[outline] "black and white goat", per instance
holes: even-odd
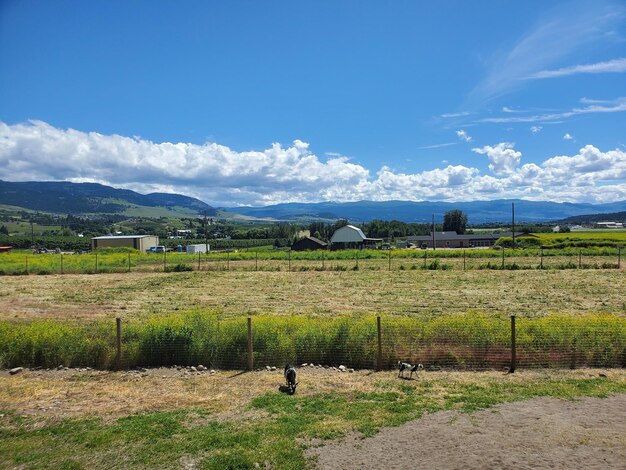
[[[422,364],[413,364],[405,362],[400,361],[398,362],[398,366],[399,372],[398,377],[404,378],[404,372],[405,370],[410,371],[410,374],[409,379],[411,379],[414,372],[417,376],[418,371],[423,369],[424,368]]]
[[[296,379],[296,370],[291,364],[287,364],[284,370],[284,374],[287,384],[287,388],[286,392],[291,395],[295,394],[297,384]]]

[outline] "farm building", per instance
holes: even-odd
[[[332,236],[330,242],[332,250],[351,248],[359,248],[374,247],[377,243],[382,242],[382,239],[372,238],[367,238],[360,228],[350,225],[346,225],[336,230]]]
[[[12,246],[0,246],[0,253],[7,252],[7,253],[11,251],[14,247]]]
[[[468,234],[460,235],[453,231],[435,232],[435,244],[436,248],[462,248],[485,247],[493,246],[499,238],[504,237],[512,238],[513,232],[478,234]],[[411,236],[407,237],[407,241],[413,243],[418,247],[429,248],[433,248],[433,237],[432,233],[426,236]],[[524,237],[536,237],[528,232],[515,232],[515,238]]]
[[[318,250],[327,248],[328,244],[314,237],[307,236],[295,242],[291,247],[291,250],[296,251]]]
[[[207,253],[210,249],[210,245],[208,243],[206,244],[191,244],[186,246],[186,253],[189,254]]]
[[[127,236],[105,236],[95,237],[91,239],[92,249],[127,247],[136,249],[141,251],[145,251],[152,247],[155,247],[159,245],[159,239],[157,236],[149,235],[129,235]]]

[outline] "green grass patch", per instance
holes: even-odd
[[[618,379],[546,376],[527,379],[513,376],[467,377],[432,374],[422,379],[409,382],[385,379],[374,381],[370,391],[350,391],[338,388],[336,393],[320,393],[307,396],[298,394],[290,396],[276,392],[262,393],[251,401],[248,408],[265,412],[266,416],[255,421],[217,422],[205,411],[197,409],[148,413],[120,418],[108,424],[97,418],[83,419],[67,419],[57,422],[35,417],[23,417],[8,411],[0,415],[0,467],[49,468],[171,468],[191,464],[198,468],[217,469],[240,469],[268,463],[275,469],[298,469],[310,467],[304,456],[304,448],[310,439],[333,439],[354,431],[370,437],[386,426],[397,426],[428,413],[444,410],[471,412],[503,403],[545,396],[568,399],[576,399],[583,396],[604,397],[616,393],[626,393],[626,381]]]

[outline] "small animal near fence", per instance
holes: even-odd
[[[614,315],[591,315],[581,316],[551,315],[539,318],[518,318],[471,312],[430,318],[383,316],[304,317],[263,315],[252,317],[221,318],[217,315],[178,315],[123,322],[122,320],[72,324],[50,321],[23,323],[0,323],[0,367],[30,366],[49,367],[63,366],[125,369],[134,367],[187,366],[202,364],[209,368],[251,370],[272,366],[280,367],[287,363],[298,365],[305,363],[317,366],[383,370],[394,369],[399,361],[425,365],[425,370],[450,369],[481,370],[489,369],[514,371],[523,368],[548,367],[565,368],[626,366],[626,318]]]

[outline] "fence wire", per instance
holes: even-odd
[[[513,344],[511,320],[505,316],[468,313],[427,318],[382,316],[379,330],[377,318],[372,316],[317,317],[285,316],[226,317],[200,314],[150,318],[143,322],[130,320],[120,323],[120,334],[114,321],[67,321],[0,322],[0,367],[90,367],[106,369],[144,367],[203,365],[208,368],[245,370],[250,368],[281,367],[288,363],[368,369],[393,369],[399,361],[423,364],[428,371],[446,368],[472,370],[546,367],[563,368],[600,367],[626,367],[626,319],[615,315],[571,316],[556,315],[537,318],[517,318]],[[517,361],[512,363],[514,347]],[[251,336],[247,321],[251,322]]]

